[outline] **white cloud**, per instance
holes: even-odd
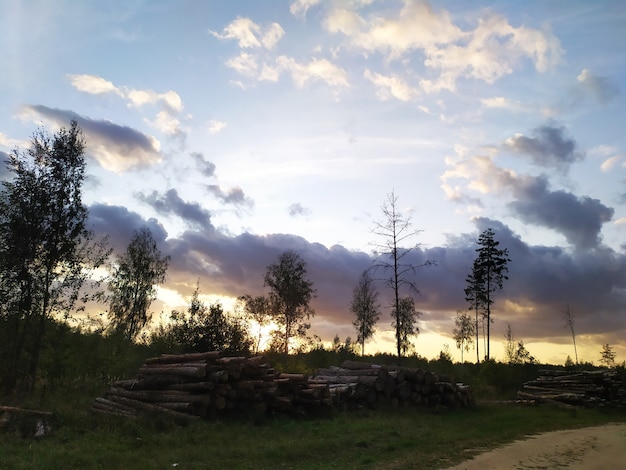
[[[428,92],[456,89],[456,81],[461,77],[467,77],[491,83],[500,78],[513,72],[524,58],[531,60],[538,72],[545,72],[558,61],[562,52],[558,39],[548,31],[532,29],[524,26],[514,27],[502,16],[486,13],[473,29],[463,30],[455,24],[449,12],[445,10],[434,11],[428,2],[419,0],[405,0],[402,9],[394,14],[387,13],[369,16],[365,18],[358,13],[358,5],[331,10],[323,21],[324,26],[328,31],[344,34],[352,47],[370,53],[379,52],[385,54],[390,62],[414,51],[421,51],[424,56],[424,65],[436,73],[436,77],[423,78],[421,87]]]
[[[607,172],[619,164],[619,162],[626,159],[625,155],[617,155],[607,159],[602,163],[600,168],[603,172]]]
[[[290,11],[292,15],[297,17],[304,18],[307,12],[310,8],[315,6],[320,3],[320,0],[294,0],[290,6]]]
[[[325,59],[313,59],[306,64],[300,63],[293,59],[285,56],[281,56],[277,58],[277,63],[281,68],[290,72],[296,87],[301,88],[310,80],[319,80],[324,82],[331,86],[348,86],[347,74],[345,70]]]
[[[226,61],[226,65],[236,71],[240,74],[248,76],[252,76],[255,75],[258,67],[257,63],[257,59],[255,55],[250,54],[242,52],[241,54]]]
[[[174,112],[178,112],[182,111],[183,107],[182,101],[179,95],[175,92],[171,90],[165,93],[160,94],[152,90],[143,90],[129,89],[126,94],[126,98],[130,101],[129,106],[137,108],[150,104],[163,104],[165,107]]]
[[[503,97],[495,97],[489,98],[481,99],[481,102],[485,108],[508,108],[512,106],[509,100]]]
[[[156,116],[154,120],[149,122],[154,126],[162,132],[169,135],[176,135],[181,133],[180,121],[168,113],[164,111],[160,111]]]
[[[234,39],[238,41],[239,48],[263,48],[270,49],[274,47],[284,34],[283,28],[277,23],[273,23],[268,27],[264,31],[262,27],[249,18],[239,17],[226,26],[221,34],[212,30],[208,31],[215,37],[222,40]]]
[[[408,85],[403,79],[397,76],[385,76],[377,73],[373,73],[368,68],[364,73],[364,77],[374,83],[378,88],[377,95],[380,99],[385,100],[389,98],[390,96],[402,101],[409,101],[417,96],[418,94],[417,90]]]
[[[622,217],[620,218],[615,220],[614,223],[616,225],[626,225],[626,217]]]
[[[120,96],[124,97],[124,93],[111,82],[101,77],[85,74],[74,75],[70,74],[68,76],[73,87],[82,92],[93,94],[97,94],[114,93]]]
[[[227,123],[221,121],[215,120],[210,120],[208,123],[208,132],[213,135],[218,133],[222,131],[227,125]]]

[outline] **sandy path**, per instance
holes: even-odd
[[[472,459],[447,470],[479,470],[503,469],[526,470],[535,469],[622,470],[626,470],[626,424],[612,424],[610,425],[552,432],[534,436],[476,456]]]

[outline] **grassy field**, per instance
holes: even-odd
[[[54,434],[40,440],[20,436],[19,428],[0,433],[0,468],[5,469],[237,469],[323,469],[327,468],[426,469],[444,468],[459,463],[475,454],[527,435],[547,431],[626,421],[626,411],[581,409],[569,410],[552,407],[482,404],[471,410],[437,413],[430,410],[407,408],[349,411],[318,419],[294,419],[283,417],[255,421],[250,420],[178,423],[159,417],[144,417],[134,419],[95,415],[89,411],[92,397],[84,395],[72,399],[66,398],[52,420]]]

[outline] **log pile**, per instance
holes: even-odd
[[[385,366],[348,360],[343,362],[341,366],[319,369],[309,382],[328,385],[334,406],[348,407],[373,406],[380,404],[389,404],[393,406],[406,405],[458,409],[473,405],[475,401],[470,387],[457,383],[452,377],[439,375],[420,369],[395,366]]]
[[[475,402],[470,388],[457,383],[450,377],[439,376],[424,370],[346,361],[341,366],[320,369],[311,377],[304,374],[277,373],[261,356],[247,357],[228,357],[218,351],[212,352],[161,356],[147,359],[139,369],[136,378],[113,382],[104,397],[97,397],[92,407],[95,412],[127,416],[134,416],[141,412],[157,411],[174,417],[195,418],[212,418],[228,414],[238,413],[259,415],[281,413],[304,415],[331,409],[350,409],[365,406],[373,407],[380,404],[424,406],[457,409],[471,405]]]
[[[578,371],[554,370],[541,370],[540,375],[537,379],[524,383],[522,390],[517,392],[518,399],[537,403],[548,403],[581,406],[624,406],[626,402],[626,385],[619,379],[616,370]]]
[[[300,414],[331,404],[328,387],[308,383],[307,376],[302,374],[278,374],[264,360],[262,356],[247,357],[226,357],[221,351],[175,355],[163,355],[145,360],[134,379],[116,381],[111,386],[104,397],[97,397],[91,408],[97,412],[133,417],[142,411],[158,411],[174,417],[195,418],[212,418],[224,414],[237,412],[263,414],[276,411]]]

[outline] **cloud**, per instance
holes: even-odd
[[[145,226],[150,230],[155,241],[160,244],[164,242],[168,234],[162,224],[153,218],[146,220],[141,217],[138,213],[130,211],[125,207],[96,203],[89,206],[88,226],[96,235],[96,239],[106,236],[110,245],[116,253],[120,254],[124,252],[130,241],[134,232]]]
[[[320,3],[320,0],[296,0],[291,3],[290,8],[290,12],[293,16],[301,18],[305,17],[307,12],[310,8],[315,6]]]
[[[390,97],[393,97],[401,101],[409,101],[418,96],[418,91],[409,85],[400,77],[395,75],[391,76],[385,76],[366,69],[364,73],[364,77],[373,83],[378,87],[377,95],[381,100],[386,100]]]
[[[137,199],[148,204],[158,213],[164,215],[175,215],[181,218],[182,220],[191,225],[212,233],[215,229],[211,222],[211,216],[210,212],[204,209],[197,203],[193,203],[185,202],[178,194],[177,189],[170,189],[164,195],[154,191],[150,194],[139,193],[135,194]]]
[[[237,187],[231,188],[225,192],[219,185],[207,185],[208,191],[224,203],[227,204],[231,204],[237,206],[246,206],[250,207],[254,204],[250,199],[246,197],[244,192],[241,188]]]
[[[111,82],[101,77],[84,74],[74,75],[70,74],[68,76],[73,87],[82,92],[90,94],[99,94],[114,93],[121,97],[124,97],[124,93]]]
[[[305,216],[310,215],[311,211],[310,209],[304,206],[300,203],[293,203],[288,207],[288,211],[289,215],[293,217],[300,216]]]
[[[623,161],[626,162],[626,155],[617,155],[609,158],[604,161],[603,162],[600,167],[603,172],[607,172],[611,170],[615,167],[619,165],[619,163]]]
[[[85,135],[87,143],[86,154],[94,157],[102,167],[110,171],[120,173],[133,169],[151,166],[161,161],[160,142],[153,137],[126,126],[121,126],[105,120],[95,120],[81,116],[72,111],[55,109],[40,105],[33,105],[23,107],[22,117],[37,122],[42,117],[57,126],[68,126],[71,120],[76,120]]]
[[[579,197],[569,192],[561,190],[550,190],[547,176],[519,175],[514,171],[498,167],[490,156],[475,156],[454,161],[448,158],[446,161],[450,168],[441,176],[442,187],[451,200],[477,207],[476,201],[463,193],[461,187],[452,185],[452,181],[459,179],[467,181],[467,188],[482,193],[498,193],[502,199],[508,193],[513,199],[507,204],[516,217],[525,222],[554,230],[564,236],[569,243],[580,249],[597,248],[601,242],[600,234],[603,224],[611,220],[615,210],[606,206],[596,199],[587,196]]]
[[[524,59],[532,61],[537,71],[543,73],[558,63],[562,52],[558,39],[549,32],[528,28],[524,26],[514,27],[502,16],[486,12],[473,28],[465,30],[453,22],[453,16],[446,10],[435,11],[427,1],[417,0],[405,0],[400,11],[386,10],[384,14],[372,14],[366,18],[358,14],[359,2],[337,8],[330,8],[323,22],[324,27],[330,32],[345,34],[350,47],[368,53],[378,52],[386,55],[388,60],[393,61],[418,51],[423,54],[423,62],[430,75],[422,79],[421,86],[427,93],[445,90],[455,91],[458,78],[472,78],[490,83],[513,72]]]
[[[125,87],[118,87],[111,82],[101,77],[87,74],[75,75],[69,74],[70,83],[78,90],[90,94],[99,95],[112,93],[127,101],[129,107],[138,109],[148,105],[154,105],[162,108],[153,119],[146,121],[163,133],[184,141],[186,137],[186,131],[181,128],[180,121],[175,116],[183,111],[184,107],[181,97],[175,91],[171,90],[163,93],[159,93],[149,89],[141,90]]]
[[[159,93],[152,90],[140,90],[127,87],[118,87],[111,82],[101,77],[87,74],[74,75],[70,74],[68,77],[71,83],[77,90],[90,94],[100,94],[113,93],[128,101],[130,106],[138,108],[148,105],[159,105],[163,107],[170,113],[180,113],[185,108],[179,94],[172,90],[163,93]]]
[[[584,159],[584,153],[577,151],[577,144],[573,139],[566,136],[566,132],[565,127],[548,124],[539,127],[533,130],[533,137],[527,137],[519,133],[504,142],[504,148],[516,153],[530,158],[533,163],[542,167],[559,169],[564,171],[568,169],[571,164]]]
[[[227,123],[216,120],[210,120],[208,123],[208,130],[209,134],[214,135],[219,133],[224,129],[227,127]]]
[[[307,63],[301,63],[292,58],[281,56],[275,59],[279,67],[290,72],[293,81],[297,88],[303,88],[308,81],[321,81],[331,86],[337,87],[342,86],[348,86],[347,72],[342,68],[332,63],[326,59],[313,59]]]
[[[557,231],[565,236],[568,242],[581,249],[596,248],[600,243],[600,233],[603,224],[610,221],[614,214],[614,209],[605,206],[598,200],[586,196],[578,197],[568,192],[562,191],[549,191],[547,178],[543,176],[535,178],[530,177],[517,181],[513,192],[518,199],[508,204],[522,221],[546,227]]]
[[[477,217],[474,221],[476,232],[452,236],[444,246],[413,250],[405,261],[418,265],[429,259],[437,260],[437,266],[417,271],[411,279],[416,282],[421,292],[416,298],[417,307],[425,313],[421,323],[422,328],[450,336],[453,326],[454,311],[466,307],[463,290],[476,253],[478,234],[489,227],[493,228],[500,246],[510,251],[509,279],[497,297],[494,312],[495,328],[504,328],[504,324],[515,321],[517,335],[529,340],[565,336],[560,313],[567,302],[577,314],[577,330],[589,334],[624,334],[622,311],[626,298],[626,255],[616,253],[606,248],[599,249],[592,255],[580,252],[572,253],[558,247],[527,245],[507,226],[496,220]],[[337,245],[329,247],[287,234],[254,235],[247,233],[232,237],[218,233],[187,231],[177,238],[167,240],[167,253],[172,257],[167,281],[189,296],[199,279],[201,290],[205,285],[216,295],[234,297],[244,294],[259,295],[267,293],[262,281],[267,268],[285,250],[296,250],[307,264],[307,273],[318,293],[311,305],[316,311],[311,332],[329,341],[339,329],[348,328],[347,336],[351,334],[352,315],[348,308],[353,289],[362,271],[372,265],[372,255]],[[380,291],[383,314],[377,327],[378,335],[391,330],[389,308],[391,293],[378,281],[375,287]],[[416,345],[419,353],[420,342],[418,337]]]
[[[577,77],[578,82],[597,100],[604,105],[620,94],[619,88],[616,83],[607,78],[594,75],[587,69],[583,69],[581,73]]]
[[[272,49],[284,35],[284,29],[277,23],[271,23],[268,27],[264,28],[248,18],[238,17],[223,29],[222,33],[209,30],[209,33],[221,40],[228,40],[233,39],[237,40],[240,48],[259,48]]]
[[[195,152],[190,154],[193,159],[196,163],[197,168],[199,169],[202,175],[207,177],[211,177],[215,175],[215,164],[209,161],[204,158],[203,153]]]

